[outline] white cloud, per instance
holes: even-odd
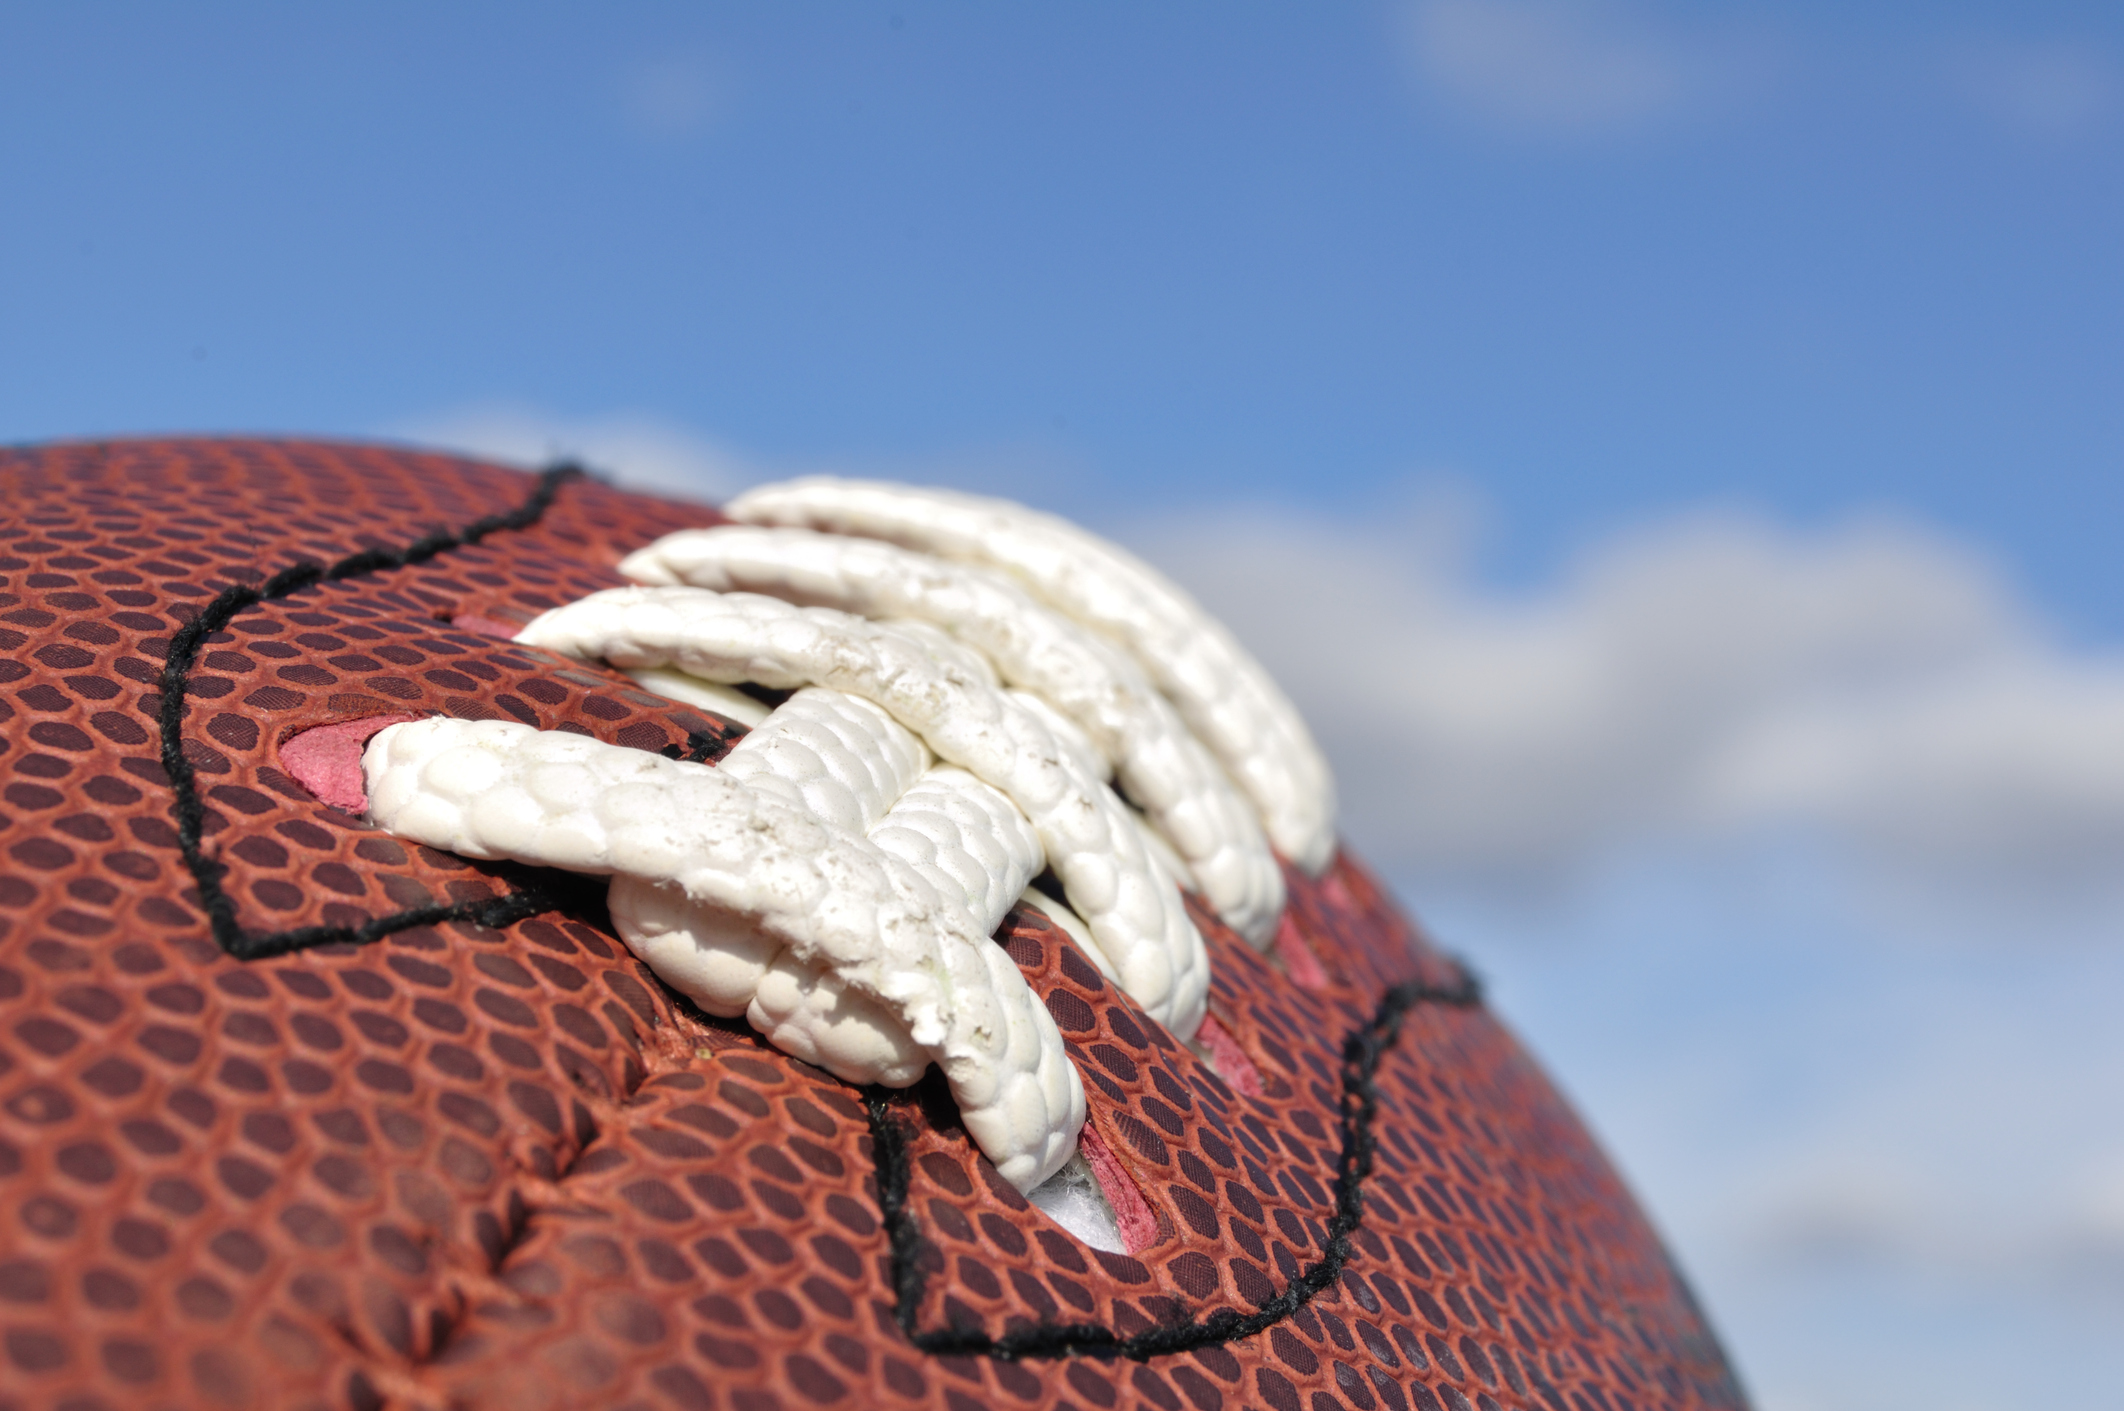
[[[913,454],[772,461],[740,453],[677,422],[652,415],[625,413],[580,417],[561,416],[524,402],[497,401],[456,407],[396,421],[380,429],[381,435],[526,466],[540,466],[562,456],[575,457],[622,486],[685,498],[720,501],[757,482],[809,474],[832,474],[945,486],[1041,503],[1063,514],[1096,509],[1107,488],[1079,462],[1054,449],[1037,445],[989,444],[932,449]]]
[[[1419,510],[1337,518],[1278,505],[1136,525],[1130,542],[1204,598],[1268,663],[1317,727],[1344,789],[1346,833],[1494,979],[1498,1005],[1560,1073],[1676,1245],[1764,1406],[1825,1411],[2078,1403],[2108,1379],[2124,1272],[2124,1152],[2106,1115],[2124,1101],[2124,1057],[2111,1010],[2124,973],[2124,653],[2063,645],[1983,557],[1926,529],[1875,521],[1800,531],[1741,514],[1697,514],[1601,539],[1540,588],[1506,592],[1484,584],[1469,564],[1466,516]],[[1530,893],[1559,902],[1530,914],[1516,907]]]
[[[716,56],[698,50],[672,53],[641,63],[624,76],[621,93],[624,115],[629,126],[641,136],[666,139],[690,137],[706,130],[731,106],[736,85],[727,65]]]
[[[1346,524],[1277,509],[1162,524],[1140,542],[1258,651],[1305,709],[1338,768],[1347,831],[1388,870],[1410,878],[1539,893],[1642,846],[1801,832],[1851,860],[1858,880],[1956,896],[2003,887],[2018,897],[2109,885],[2124,847],[2124,657],[2060,648],[1978,557],[1918,528],[1866,523],[1803,535],[1743,516],[1694,517],[1612,539],[1588,552],[1551,589],[1514,597],[1483,590],[1420,523]]]
[[[2070,138],[2096,128],[2115,113],[2124,94],[2124,78],[2113,55],[2092,43],[2061,39],[2032,41],[1995,39],[1960,43],[1949,50],[1946,65],[1950,79],[1967,98],[2009,126],[2037,137]]]
[[[1892,1111],[1870,1113],[1894,1132],[1895,1151],[1843,1133],[1784,1133],[1801,1140],[1796,1158],[1759,1184],[1728,1193],[1725,1238],[1709,1240],[1725,1274],[1811,1282],[1863,1274],[1901,1276],[1941,1292],[1956,1290],[1991,1297],[2004,1293],[2023,1306],[2115,1310],[2124,1300],[2124,1170],[2115,1151],[2089,1151],[2092,1142],[2055,1121],[2015,1122],[1960,1136],[1896,1128]],[[1931,1084],[1901,1083],[1874,1095],[1922,1105],[1937,1101],[1952,1084],[1936,1076]],[[2026,1142],[2026,1155],[2016,1164],[1985,1163],[1980,1147],[1986,1142]],[[2062,1064],[2022,1064],[2016,1082],[2054,1081],[2072,1076]],[[2113,1081],[2096,1081],[2076,1109],[2088,1109],[2116,1093]],[[2035,1029],[2034,1015],[2016,1015],[2016,1024]]]
[[[1629,131],[1719,102],[1754,65],[1751,45],[1684,32],[1601,0],[1417,0],[1406,11],[1406,39],[1415,72],[1427,95],[1460,117],[1517,135],[1570,138]]]
[[[2040,944],[2020,915],[1986,947],[1896,936],[1838,905],[1837,887],[1804,865],[1784,870],[1766,887],[1689,855],[1620,870],[1529,924],[1511,945],[1466,909],[1440,931],[1492,973],[1498,1007],[1561,1077],[1681,1255],[1761,1406],[1837,1411],[2078,1404],[2108,1382],[2124,1271],[2124,1150],[2109,1114],[2124,1106],[2124,1047],[2112,1014],[2124,973],[2124,947]]]
[[[690,498],[722,499],[762,476],[726,449],[674,423],[648,416],[626,414],[576,419],[557,417],[519,404],[495,403],[463,407],[387,427],[388,435],[425,445],[526,466],[541,466],[563,457],[575,458],[631,488]]]

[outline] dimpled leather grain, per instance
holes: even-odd
[[[1343,1038],[1371,1021],[1391,985],[1457,977],[1347,853],[1317,882],[1292,870],[1280,969],[1191,904],[1213,962],[1211,1013],[1253,1067],[1245,1096],[1123,998],[1037,911],[1016,908],[996,934],[1053,1014],[1086,1085],[1092,1129],[1156,1221],[1153,1241],[1130,1256],[1096,1253],[1045,1221],[974,1152],[935,1076],[880,1108],[905,1161],[904,1211],[919,1238],[894,1259],[864,1094],[679,1001],[615,941],[594,889],[553,882],[550,908],[494,929],[464,919],[292,950],[272,937],[512,893],[524,876],[401,843],[314,799],[278,762],[280,745],[312,726],[405,713],[519,720],[635,748],[714,759],[743,727],[645,693],[622,675],[509,643],[496,630],[619,581],[617,559],[669,530],[718,522],[714,511],[569,480],[532,525],[247,607],[199,645],[182,724],[210,857],[252,959],[225,954],[180,849],[157,712],[171,635],[227,587],[516,510],[533,490],[522,472],[394,449],[278,441],[141,441],[0,450],[0,1407],[480,1408],[1135,1407],[1594,1411],[1743,1404],[1719,1348],[1648,1225],[1590,1138],[1504,1027],[1483,1008],[1417,1003],[1375,1072],[1372,1169],[1345,1267],[1319,1296],[1262,1332],[1143,1360],[932,1353],[941,1340],[1085,1324],[1120,1337],[1269,1303],[1324,1254],[1343,1139]]]

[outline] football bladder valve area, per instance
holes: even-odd
[[[1333,857],[1332,790],[1317,752],[1283,696],[1223,630],[1150,570],[1070,526],[1000,502],[853,482],[800,482],[751,492],[731,512],[784,525],[682,531],[629,556],[621,567],[639,586],[602,591],[541,615],[516,640],[625,670],[648,689],[737,715],[745,685],[792,693],[777,706],[742,711],[752,730],[714,767],[512,723],[432,719],[389,726],[369,741],[361,759],[372,821],[391,832],[455,853],[607,875],[614,929],[648,966],[711,1014],[745,1017],[771,1044],[852,1082],[906,1087],[936,1063],[972,1137],[1009,1182],[1029,1191],[1069,1163],[1085,1113],[1083,1089],[1047,1009],[990,934],[1043,871],[1059,881],[1076,944],[1152,1018],[1190,1040],[1206,1016],[1210,961],[1180,891],[1188,886],[1257,948],[1273,938],[1284,900],[1278,850],[1311,873]]]

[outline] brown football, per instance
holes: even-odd
[[[0,450],[0,1407],[620,1408],[1003,1407],[1612,1411],[1744,1404],[1719,1347],[1656,1236],[1586,1131],[1459,970],[1410,925],[1347,850],[1318,880],[1291,871],[1287,925],[1266,958],[1190,901],[1213,962],[1211,1003],[1232,1084],[1112,987],[1037,910],[1017,908],[995,934],[1053,1017],[1085,1086],[1092,1131],[1136,1223],[1132,1254],[1096,1251],[1048,1221],[975,1150],[935,1077],[906,1091],[853,1088],[670,991],[616,939],[599,890],[568,874],[463,859],[391,838],[306,789],[282,748],[317,727],[400,715],[515,720],[632,749],[713,760],[745,727],[644,691],[625,675],[506,640],[532,615],[620,583],[617,560],[670,530],[717,523],[716,510],[629,493],[566,470],[543,475],[401,449],[286,441],[162,439]]]

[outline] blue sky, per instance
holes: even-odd
[[[815,467],[987,486],[1081,516],[1146,551],[1227,613],[1307,704],[1343,771],[1351,833],[1439,931],[1498,977],[1500,1002],[1582,1101],[1681,1248],[1767,1409],[2039,1404],[2114,1385],[2124,1278],[2124,1044],[2103,1034],[2124,925],[2110,865],[2124,845],[2124,610],[2113,543],[2124,500],[2124,11],[2072,4],[1666,5],[1584,0],[1418,0],[1349,6],[9,6],[0,31],[0,439],[185,429],[414,436],[520,454],[588,450],[633,479],[708,492]]]
[[[580,414],[644,408],[777,460],[1019,451],[1170,496],[1292,489],[1351,502],[1405,477],[1453,473],[1478,482],[1506,525],[1498,567],[1532,573],[1585,530],[1707,494],[1819,517],[1860,502],[1908,506],[1996,545],[2078,631],[2124,626],[2105,568],[2124,418],[2112,393],[2123,341],[2114,14],[2096,6],[1506,6],[1558,18],[1552,43],[1453,35],[1462,0],[1425,53],[1421,7],[1095,7],[17,6],[0,23],[0,156],[10,181],[0,413],[25,436],[161,424],[362,428],[442,406],[499,398]]]

